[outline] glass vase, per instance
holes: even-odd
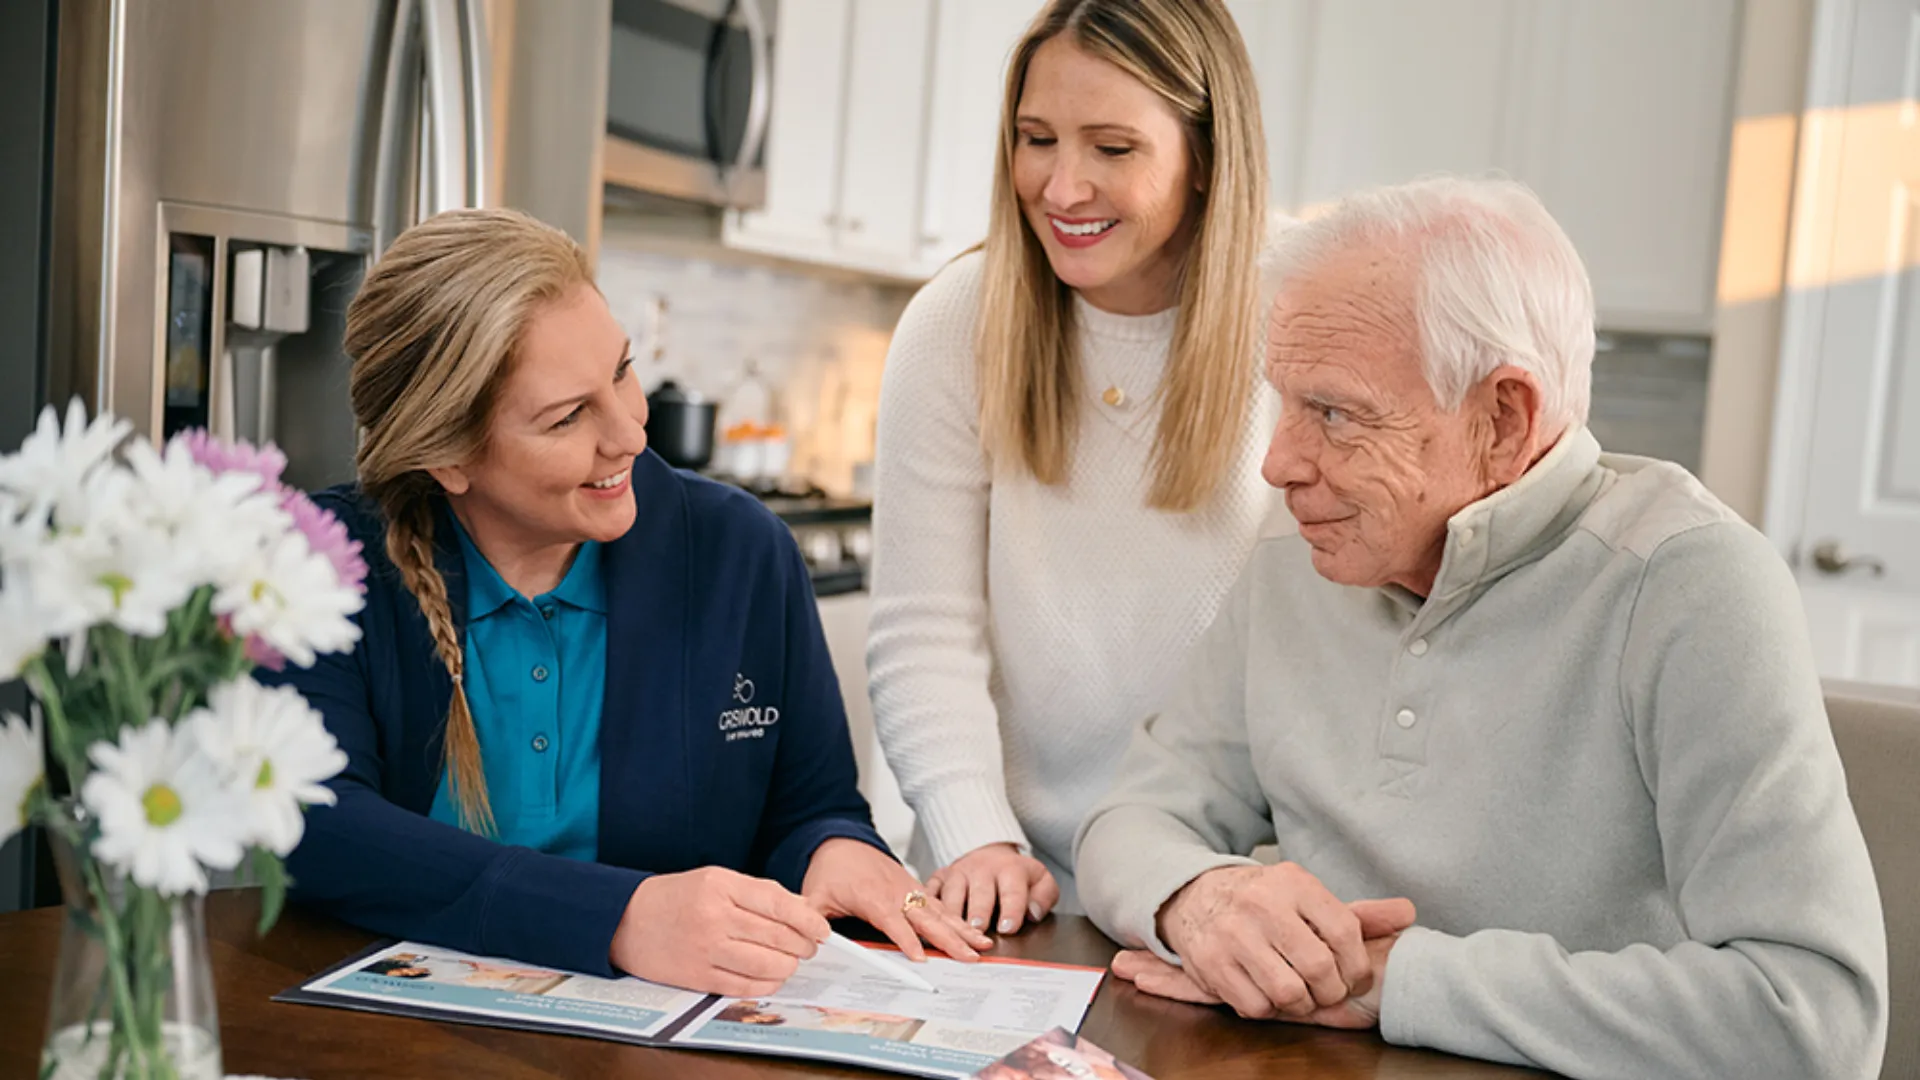
[[[166,897],[134,884],[97,862],[87,849],[88,831],[83,811],[69,804],[60,823],[50,830],[65,906],[40,1080],[219,1080],[223,1075],[215,994],[206,935],[203,896]]]

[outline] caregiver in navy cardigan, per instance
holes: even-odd
[[[670,468],[644,447],[645,408],[625,339],[565,235],[511,211],[451,211],[399,236],[349,307],[346,349],[354,359],[352,397],[361,428],[360,481],[316,496],[361,544],[370,569],[357,649],[262,678],[296,686],[321,713],[349,763],[330,784],[339,802],[310,812],[304,840],[288,860],[294,900],[380,933],[602,975],[618,970],[703,991],[770,993],[827,933],[826,915],[864,917],[917,957],[921,937],[965,959],[990,941],[925,897],[875,833],[857,783],[840,694],[803,562],[786,527],[748,493]],[[599,640],[554,654],[554,680],[566,655],[594,657],[574,684],[605,689],[573,712],[486,690],[501,657],[480,655],[466,603],[476,582],[510,605],[539,601],[532,641],[565,637],[552,599],[572,596]],[[492,838],[496,820],[513,833],[531,801],[568,806],[579,820],[570,857]],[[568,746],[598,791],[561,788],[546,734],[569,726],[591,735]],[[530,677],[551,691],[544,663]]]

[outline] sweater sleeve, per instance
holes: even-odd
[[[980,256],[958,260],[921,291],[905,312],[891,343],[883,378],[876,436],[875,543],[868,652],[869,684],[877,735],[939,867],[986,843],[1028,843],[1007,797],[997,710],[989,691],[991,658],[988,641],[987,566],[989,467],[978,435],[974,345]]]
[[[1654,550],[1645,568],[1622,659],[1620,691],[1644,781],[1654,799],[1667,880],[1690,939],[1672,947],[1571,953],[1547,935],[1494,928],[1460,937],[1415,928],[1390,953],[1380,1027],[1388,1041],[1544,1068],[1578,1077],[1761,1076],[1856,1078],[1877,1074],[1887,1023],[1887,959],[1883,919],[1872,869],[1832,738],[1794,581],[1766,541],[1743,524],[1721,523],[1685,531]]]
[[[601,976],[615,975],[610,958],[611,939],[632,894],[647,873],[544,854],[525,847],[505,845],[414,813],[388,800],[381,791],[382,761],[378,728],[370,710],[363,652],[322,656],[311,669],[257,673],[262,682],[293,684],[318,711],[348,758],[347,767],[329,783],[338,804],[311,808],[303,841],[287,860],[294,900],[373,932]]]
[[[1094,922],[1123,945],[1149,948],[1172,964],[1181,962],[1156,934],[1159,908],[1186,884],[1207,871],[1226,866],[1259,865],[1244,854],[1275,839],[1268,803],[1248,750],[1246,723],[1247,620],[1254,573],[1250,562],[1196,647],[1171,708],[1149,718],[1135,731],[1109,793],[1089,813],[1075,838],[1075,871],[1081,902]]]

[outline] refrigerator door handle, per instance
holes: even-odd
[[[416,0],[394,0],[378,126],[375,166],[374,217],[377,232],[376,253],[418,217],[416,171],[421,164],[415,129],[419,116],[418,89],[419,77],[416,31],[420,21]]]
[[[473,153],[470,140],[469,63],[464,46],[460,0],[419,0],[424,48],[427,156],[427,204],[419,208],[421,218],[450,209],[478,204],[473,191]]]
[[[490,53],[486,23],[485,0],[460,0],[460,43],[464,59],[463,63],[467,161],[467,205],[477,207],[488,205],[491,139],[489,100],[491,86]]]
[[[728,175],[729,183],[751,168],[763,149],[770,120],[771,71],[769,30],[757,0],[737,0],[737,8],[747,34],[751,64],[751,79],[746,124],[739,150]],[[742,199],[730,192],[731,201],[738,203]]]

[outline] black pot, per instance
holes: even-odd
[[[710,462],[713,454],[717,404],[703,399],[698,393],[686,391],[671,379],[662,382],[648,397],[649,416],[645,426],[650,447],[669,464],[677,468],[702,469]]]

